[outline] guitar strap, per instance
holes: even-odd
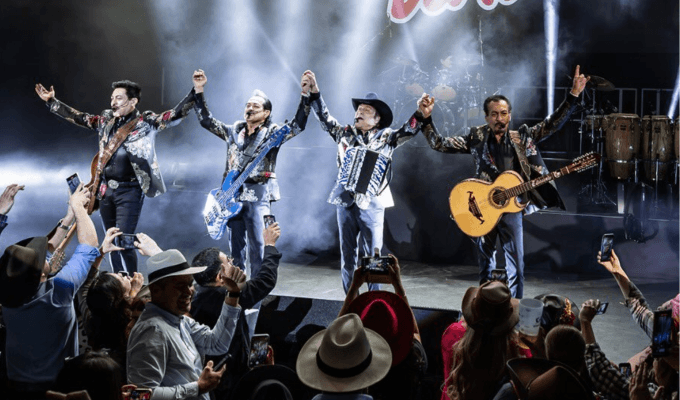
[[[106,145],[100,146],[99,154],[96,171],[97,177],[100,177],[104,168],[113,155],[127,138],[132,130],[136,125],[136,124],[142,120],[142,116],[134,118],[118,129],[114,135]]]

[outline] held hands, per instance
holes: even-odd
[[[580,65],[577,65],[575,70],[571,92],[572,95],[578,97],[585,88],[586,84],[590,79],[590,77],[586,78],[584,74],[580,74]]]
[[[311,92],[312,93],[319,93],[319,90],[315,75],[312,71],[308,70],[303,73],[301,80],[301,87],[303,95],[307,95]]]
[[[35,87],[35,90],[38,95],[42,100],[46,102],[51,99],[55,97],[55,92],[53,86],[51,86],[49,92],[42,84],[38,83]]]
[[[199,69],[194,71],[193,76],[193,82],[194,88],[196,93],[202,93],[207,82],[207,77],[204,72],[203,70]]]
[[[6,187],[4,191],[0,197],[0,214],[6,215],[11,209],[14,203],[14,198],[19,190],[23,190],[25,186],[16,184],[11,184]]]
[[[212,360],[207,363],[200,376],[198,380],[199,394],[206,393],[216,388],[219,384],[220,380],[226,369],[226,364],[218,371],[213,371],[213,362]]]
[[[418,107],[418,111],[420,111],[424,118],[429,118],[432,112],[434,106],[435,98],[431,96],[424,92],[421,97],[417,102]]]
[[[117,246],[113,243],[115,238],[123,234],[123,232],[119,228],[115,227],[110,227],[106,232],[106,234],[101,246],[101,254],[103,255],[109,253],[113,251],[121,251],[125,249]]]
[[[150,257],[159,253],[163,251],[157,244],[154,240],[147,235],[143,233],[136,233],[137,240],[134,244],[138,251],[141,255]]]
[[[281,232],[278,222],[275,222],[266,227],[263,233],[264,241],[264,246],[275,246],[277,240],[280,236]]]

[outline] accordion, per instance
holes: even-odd
[[[353,147],[346,151],[339,173],[339,184],[347,191],[372,197],[379,194],[386,174],[390,166],[391,159],[377,152],[363,148]]]

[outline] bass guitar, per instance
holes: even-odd
[[[587,153],[573,160],[572,164],[525,183],[521,175],[514,171],[505,171],[492,183],[473,178],[462,181],[453,188],[449,197],[449,203],[452,216],[459,227],[466,235],[473,237],[479,237],[488,234],[497,224],[503,214],[521,212],[529,203],[521,203],[517,197],[537,187],[573,172],[578,172],[594,166],[600,161],[600,155],[596,153]]]
[[[248,177],[264,158],[271,149],[277,147],[282,143],[285,136],[290,133],[290,127],[285,125],[270,136],[265,142],[258,154],[246,167],[243,171],[230,171],[224,180],[221,187],[211,190],[208,196],[203,212],[204,220],[209,234],[212,239],[219,240],[225,232],[228,221],[239,213],[243,207],[243,204],[237,200],[240,195],[242,186]]]

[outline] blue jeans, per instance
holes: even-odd
[[[383,239],[384,207],[376,205],[375,199],[365,211],[353,204],[348,207],[337,206],[337,220],[339,231],[341,254],[341,275],[344,292],[348,292],[353,276],[354,271],[358,264],[358,256],[373,255],[375,248],[382,249]],[[369,290],[380,290],[380,284],[374,283],[368,283]],[[359,255],[359,243],[361,243],[361,251]]]
[[[108,188],[104,196],[100,201],[99,208],[101,217],[105,231],[112,227],[118,227],[123,233],[130,234],[134,234],[139,220],[144,200],[144,194],[140,186],[135,182],[129,186],[121,186],[116,189]],[[109,261],[114,272],[126,271],[131,275],[138,271],[137,266],[137,256],[135,248],[130,250],[116,251],[109,253]]]
[[[514,298],[522,299],[523,293],[524,268],[523,233],[522,212],[504,214],[501,218],[497,226],[488,234],[482,237],[473,239],[477,245],[477,250],[478,263],[480,267],[480,284],[490,280],[491,270],[496,268],[496,239],[499,238],[505,254],[506,265],[505,267],[508,278],[508,285]]]
[[[233,264],[246,271],[245,262],[247,257],[249,258],[250,268],[250,272],[248,276],[252,278],[258,274],[262,261],[264,253],[264,241],[263,237],[264,225],[264,221],[263,216],[271,213],[270,201],[259,201],[257,202],[243,202],[243,207],[239,215],[229,220],[227,224],[229,231],[230,247],[231,255],[234,259]]]

